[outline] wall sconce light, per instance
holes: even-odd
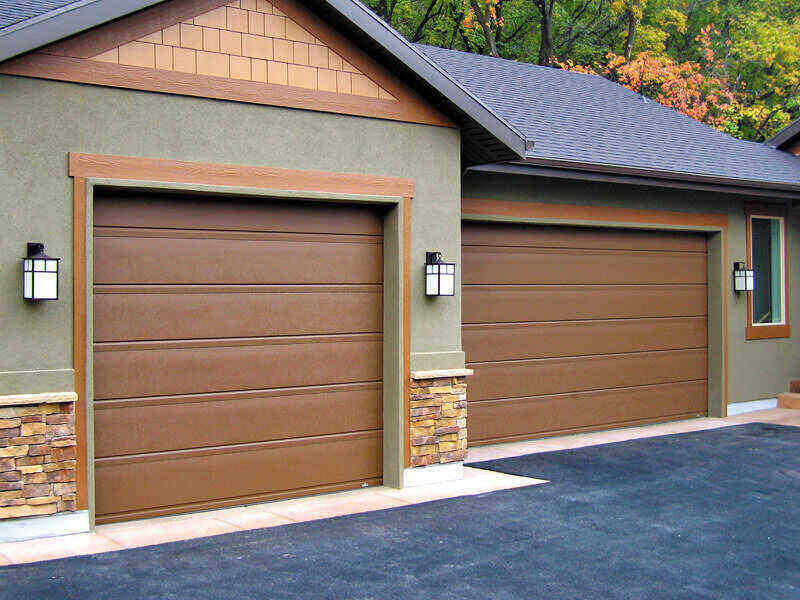
[[[736,293],[745,292],[754,290],[754,270],[748,269],[745,263],[741,262],[735,262],[733,270],[733,288]]]
[[[455,263],[447,263],[442,261],[442,256],[440,252],[426,252],[426,263],[425,267],[426,279],[426,296],[454,296],[455,292]]]
[[[27,257],[23,259],[23,299],[36,301],[43,300],[58,300],[58,277],[60,258],[53,258],[44,253],[44,243],[27,243]]]

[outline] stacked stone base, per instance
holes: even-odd
[[[51,395],[0,397],[0,519],[47,515],[75,510],[76,488],[75,394],[68,393]]]
[[[465,460],[467,452],[467,413],[466,378],[462,376],[424,379],[412,379],[410,390],[410,418],[411,466],[415,467],[456,462]]]

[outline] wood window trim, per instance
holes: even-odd
[[[414,182],[410,179],[392,177],[221,164],[76,153],[68,153],[68,176],[73,178],[73,362],[77,395],[76,409],[76,506],[78,510],[88,510],[89,498],[88,488],[87,409],[86,393],[87,385],[87,255],[87,185],[89,179],[104,179],[220,186],[395,197],[402,198],[402,302],[403,306],[401,330],[402,342],[402,412],[405,416],[403,448],[403,467],[410,467],[410,355],[411,351],[410,276],[411,206],[414,195]]]
[[[756,340],[789,338],[791,335],[788,284],[789,267],[788,262],[788,228],[787,223],[788,213],[784,206],[754,203],[745,205],[746,237],[746,259],[748,268],[752,268],[752,254],[751,225],[753,217],[773,217],[782,219],[783,259],[783,281],[782,281],[785,322],[781,324],[767,325],[756,325],[752,324],[753,304],[752,292],[746,292],[747,296],[746,321],[745,336],[746,340]]]

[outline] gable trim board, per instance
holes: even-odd
[[[409,463],[410,452],[408,434],[408,397],[410,362],[410,232],[411,202],[414,192],[413,182],[403,178],[290,170],[283,169],[70,153],[68,175],[73,178],[73,295],[73,351],[78,399],[76,409],[78,509],[93,509],[94,478],[92,353],[88,351],[93,341],[91,327],[93,273],[87,258],[93,255],[92,212],[94,187],[145,190],[156,190],[283,199],[300,199],[313,202],[350,201],[388,207],[384,220],[383,412],[384,416],[383,452],[383,480],[388,485],[402,485],[403,468]]]
[[[643,209],[626,209],[608,206],[582,206],[571,204],[555,204],[521,201],[504,201],[487,198],[466,198],[462,199],[462,221],[601,227],[605,228],[667,230],[705,233],[708,237],[708,414],[713,417],[726,417],[728,398],[728,290],[729,285],[728,260],[728,216],[724,214],[702,213],[689,213]]]
[[[429,104],[386,69],[368,57],[353,44],[293,0],[276,0],[271,3],[312,37],[320,41],[353,67],[353,71],[363,75],[377,87],[377,97],[328,91],[266,82],[266,60],[264,82],[160,69],[104,62],[97,56],[229,4],[219,0],[172,0],[46,47],[40,50],[0,64],[0,73],[159,92],[337,113],[449,127],[455,127],[454,123]],[[226,56],[209,51],[209,55]],[[353,73],[342,73],[350,78]]]

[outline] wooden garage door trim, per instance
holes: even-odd
[[[92,342],[87,334],[87,302],[91,300],[87,287],[87,263],[88,203],[95,183],[125,187],[162,187],[208,192],[211,185],[217,193],[250,193],[269,195],[273,191],[286,191],[310,201],[329,201],[338,198],[353,200],[359,196],[368,201],[399,205],[403,228],[399,233],[402,255],[400,296],[403,307],[400,340],[402,359],[402,373],[398,374],[402,388],[402,412],[408,415],[408,394],[410,367],[410,235],[411,203],[414,193],[414,185],[411,179],[369,175],[283,169],[278,168],[76,153],[68,153],[68,174],[73,180],[73,367],[75,371],[77,459],[77,510],[90,509],[87,415],[87,372],[88,350]],[[410,453],[407,417],[403,442],[404,466],[408,466]]]
[[[462,199],[462,220],[508,223],[548,224],[553,225],[672,230],[718,234],[720,256],[716,266],[709,259],[709,301],[714,297],[721,309],[720,338],[716,336],[709,336],[709,370],[708,385],[718,385],[720,391],[719,406],[715,406],[715,410],[725,417],[728,400],[728,316],[727,297],[728,279],[727,275],[728,261],[727,240],[728,214],[710,213],[696,213],[643,209],[627,209],[605,206],[584,206],[567,204],[500,200],[488,198],[466,198]],[[719,286],[711,286],[711,276],[714,269],[718,269]],[[721,359],[717,362],[715,354],[721,354]]]

